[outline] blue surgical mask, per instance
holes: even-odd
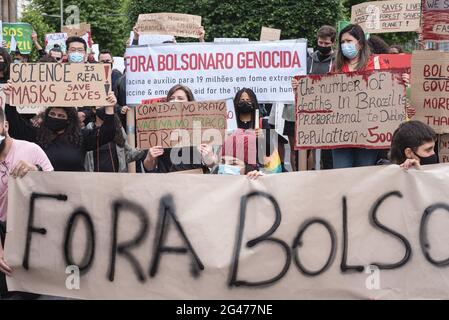
[[[84,61],[84,54],[82,53],[76,52],[72,52],[74,53],[69,53],[68,57],[68,61],[71,63],[83,63]]]
[[[240,167],[236,166],[227,165],[221,164],[223,165],[219,165],[218,172],[218,174],[233,175],[240,175]]]
[[[341,46],[342,53],[345,57],[349,59],[354,59],[356,56],[357,58],[358,50],[355,44],[353,43],[343,43]]]

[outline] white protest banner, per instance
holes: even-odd
[[[361,26],[366,33],[377,33],[400,32],[405,32],[416,31],[420,28],[421,6],[421,0],[393,0],[389,1],[377,1],[365,2],[351,7],[351,23],[358,24]]]
[[[449,134],[438,135],[439,140],[438,149],[438,151],[440,163],[449,163]]]
[[[448,257],[449,239],[449,165],[441,164],[405,171],[396,165],[375,167],[268,175],[253,181],[244,176],[173,174],[127,174],[46,172],[32,172],[22,179],[10,179],[8,195],[8,217],[5,257],[14,275],[7,278],[9,290],[31,292],[85,299],[376,299],[446,299],[449,294],[449,287],[445,280],[449,275]],[[72,290],[75,270],[79,270],[79,289]]]
[[[412,55],[411,90],[411,105],[416,108],[416,114],[413,119],[421,121],[432,127],[438,133],[449,133],[449,52],[442,52],[429,50],[423,51],[414,51]]]
[[[67,37],[68,39],[67,33],[49,33],[51,34],[46,34],[45,39],[45,49],[47,53],[53,48],[55,44],[59,45],[63,53],[66,53],[66,43]]]
[[[262,27],[260,37],[260,41],[276,41],[280,40],[281,34],[281,30],[279,29],[270,28],[266,27]]]
[[[224,140],[228,115],[227,110],[226,102],[222,99],[221,101],[181,102],[164,102],[145,105],[140,105],[135,108],[136,116],[137,147],[141,149],[148,149],[155,146],[161,146],[165,148],[196,146],[203,143],[211,145],[221,145]]]
[[[43,106],[47,107],[51,106],[60,107],[101,106],[109,105],[106,99],[111,87],[111,66],[108,64],[75,64],[43,63],[23,63],[19,64],[12,64],[10,79],[12,83],[12,92],[9,103],[13,106],[32,106],[36,107]]]
[[[113,57],[114,62],[113,66],[113,70],[114,69],[118,70],[123,73],[125,69],[124,62],[124,58],[122,57]]]
[[[161,34],[185,37],[199,38],[199,29],[201,26],[201,16],[187,14],[173,13],[152,13],[148,14],[139,14],[138,20],[136,26],[141,33],[154,34]]]
[[[170,35],[166,35],[148,34],[140,34],[139,37],[138,41],[138,45],[146,45],[161,44],[168,41],[174,42],[175,40],[174,36]],[[131,45],[134,38],[134,33],[132,30],[130,33],[130,43]]]
[[[3,47],[3,31],[2,20],[0,20],[0,47]]]
[[[353,73],[337,73],[326,75],[314,75],[299,77],[299,85],[297,90],[296,125],[296,137],[295,148],[300,149],[331,148],[355,147],[385,149],[390,147],[393,132],[406,118],[405,109],[406,97],[405,86],[400,76],[405,70],[388,70]]]
[[[214,43],[245,43],[249,42],[249,39],[247,38],[214,38]]]
[[[169,89],[178,83],[188,86],[192,91],[196,100],[212,100],[232,98],[243,87],[252,88],[260,102],[278,102],[282,101],[291,102],[295,98],[290,84],[293,76],[306,74],[306,40],[296,40],[294,41],[235,43],[220,43],[160,45],[137,47],[128,47],[125,54],[127,105],[136,105],[145,99],[162,97],[167,95]]]

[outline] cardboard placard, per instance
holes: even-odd
[[[169,35],[185,37],[199,38],[199,29],[201,26],[201,16],[187,14],[171,13],[152,13],[148,14],[140,14],[136,25],[139,31],[144,34],[152,34]]]
[[[260,41],[276,41],[280,40],[281,34],[281,30],[279,29],[264,27],[263,26],[261,30]]]
[[[148,149],[155,146],[161,146],[165,148],[195,146],[204,143],[218,145],[222,144],[226,130],[227,118],[227,109],[225,101],[202,101],[200,102],[166,102],[147,105],[140,105],[136,107],[137,146],[141,149]]]
[[[73,25],[67,25],[63,26],[61,31],[62,33],[66,33],[68,37],[76,36],[81,37],[85,35],[86,33],[90,33],[91,31],[91,25],[83,22],[82,23]]]
[[[445,41],[449,40],[449,1],[445,0],[422,0],[422,10],[423,14],[422,21],[422,34],[423,40],[440,41]]]
[[[393,132],[406,118],[405,110],[406,98],[405,86],[402,81],[401,76],[404,70],[383,70],[351,73],[338,73],[320,76],[314,75],[299,77],[299,85],[297,90],[296,119],[296,136],[295,149],[303,149],[356,147],[376,149],[389,149]]]
[[[53,48],[55,44],[59,45],[61,49],[64,54],[66,53],[66,41],[68,37],[67,33],[49,33],[51,34],[46,34],[45,41],[45,49],[47,53]]]
[[[438,135],[439,142],[438,147],[438,151],[440,163],[449,163],[449,134]]]
[[[438,133],[449,133],[449,52],[442,52],[429,50],[423,51],[414,51],[412,56],[411,89],[411,104],[416,110],[416,114],[413,119],[421,121],[432,127]]]
[[[416,31],[420,28],[421,6],[421,0],[393,0],[389,1],[377,1],[365,2],[351,7],[351,22],[360,25],[366,33],[377,33],[400,32],[405,32]]]
[[[252,88],[260,102],[293,102],[294,94],[290,84],[293,76],[306,74],[306,40],[295,40],[293,41],[234,43],[218,43],[159,45],[143,47],[128,47],[125,54],[126,67],[126,75],[127,105],[138,105],[143,100],[166,96],[170,88],[179,83],[188,86],[192,91],[196,100],[232,99],[241,88]]]
[[[49,172],[34,172],[21,179],[10,179],[8,189],[8,216],[5,259],[13,271],[12,277],[6,277],[9,291],[30,292],[83,299],[167,299],[180,300],[205,299],[209,300],[347,299],[446,299],[449,295],[449,286],[445,280],[449,275],[449,268],[442,266],[440,261],[447,259],[449,238],[449,165],[441,164],[405,171],[396,165],[267,175],[253,182],[244,176],[164,174],[128,174]],[[358,272],[346,266],[357,267]]]
[[[2,27],[3,40],[5,40],[7,44],[6,47],[9,51],[14,50],[19,50],[23,54],[30,54],[33,47],[32,37],[31,36],[33,29],[31,25],[27,23],[9,23],[3,22]],[[11,42],[15,42],[15,48],[11,43]]]
[[[21,64],[12,64],[10,79],[12,82],[12,93],[10,99],[10,104],[14,106],[21,106],[70,107],[93,106],[104,106],[109,105],[106,99],[108,94],[111,89],[111,66],[108,64],[70,64],[48,63],[25,63]]]

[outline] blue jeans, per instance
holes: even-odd
[[[343,148],[339,149],[332,149],[333,163],[333,169],[346,168],[368,166],[372,166],[376,164],[378,154],[378,150],[370,149],[347,148]]]

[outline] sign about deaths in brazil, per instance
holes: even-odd
[[[332,148],[355,147],[389,149],[394,131],[406,118],[405,109],[406,97],[405,86],[400,76],[405,72],[401,69],[347,73],[340,73],[318,76],[312,75],[299,77],[299,85],[297,89],[296,120],[296,149]]]

